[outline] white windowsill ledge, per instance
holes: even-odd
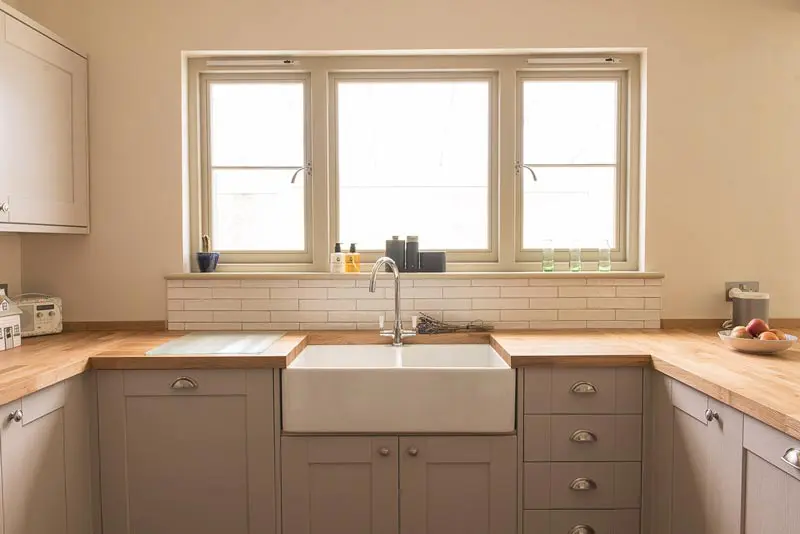
[[[534,279],[662,279],[666,276],[658,272],[620,271],[605,272],[591,271],[574,272],[560,271],[547,273],[543,272],[483,272],[408,273],[401,273],[401,278],[420,279],[435,279],[439,278],[458,279],[511,279],[515,278]],[[304,272],[241,272],[221,271],[223,272],[203,273],[198,272],[169,274],[165,276],[165,280],[189,280],[258,279],[368,279],[371,272],[349,273]]]

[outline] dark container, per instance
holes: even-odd
[[[198,267],[201,272],[213,272],[216,270],[220,256],[218,252],[197,252],[196,256]]]
[[[406,267],[406,272],[419,272],[420,268],[419,247],[419,240],[418,236],[407,236],[405,257]]]
[[[446,272],[446,251],[420,251],[419,255],[420,267],[419,272]]]
[[[386,240],[386,244],[385,255],[395,261],[399,272],[405,272],[405,241],[399,239],[399,236],[393,236],[391,240]],[[385,271],[389,272],[392,270],[387,266]]]

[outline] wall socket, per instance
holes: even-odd
[[[735,288],[739,288],[743,291],[759,292],[759,281],[737,281],[735,282],[725,282],[725,298],[726,302],[733,301],[729,294],[731,289]]]

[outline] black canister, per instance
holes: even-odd
[[[419,249],[419,240],[418,236],[412,236],[407,236],[405,257],[406,265],[406,272],[417,272],[420,270]]]
[[[395,261],[399,272],[405,271],[405,241],[399,239],[399,236],[393,236],[391,240],[386,240],[386,246],[385,255]],[[391,269],[387,266],[386,271],[390,273]]]

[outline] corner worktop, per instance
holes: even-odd
[[[541,366],[649,366],[800,440],[800,351],[796,348],[777,356],[755,356],[731,352],[721,344],[712,330],[597,331],[572,331],[448,334],[412,338],[412,342],[435,343],[490,343],[512,367]],[[385,340],[370,332],[318,332],[286,334],[259,355],[146,355],[148,351],[186,334],[163,332],[78,332],[26,339],[22,347],[0,353],[0,404],[4,404],[91,369],[159,369],[284,368],[308,344],[332,344],[379,343]]]

